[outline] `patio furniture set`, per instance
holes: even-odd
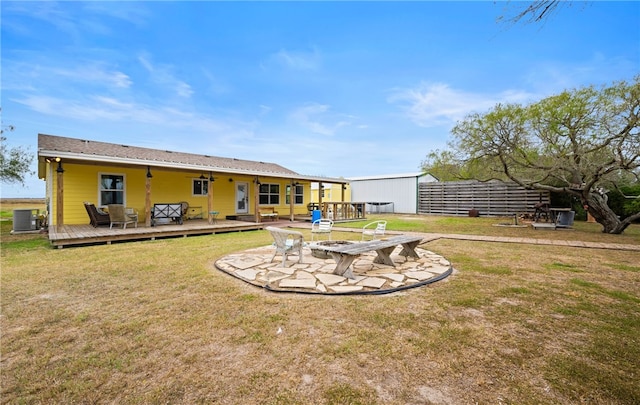
[[[92,203],[88,202],[84,202],[85,208],[90,219],[90,223],[94,228],[103,225],[109,225],[110,229],[112,229],[114,225],[122,225],[124,230],[128,224],[133,224],[137,228],[138,218],[138,214],[136,210],[132,208],[128,208],[120,204],[108,204],[108,213],[98,208]]]
[[[350,267],[354,260],[362,254],[373,251],[377,253],[374,263],[395,267],[391,254],[397,246],[403,246],[399,255],[406,257],[419,258],[415,249],[424,238],[417,236],[402,235],[378,239],[379,235],[383,237],[386,229],[386,221],[375,221],[364,226],[362,230],[362,241],[358,243],[352,243],[344,241],[337,241],[331,243],[331,232],[333,221],[326,219],[315,220],[312,226],[312,242],[315,234],[328,234],[328,239],[325,243],[320,242],[311,246],[312,251],[323,252],[335,260],[337,265],[332,273],[352,279],[354,275]],[[275,250],[271,259],[271,263],[279,253],[282,257],[282,267],[286,266],[287,257],[291,254],[298,254],[298,263],[302,263],[303,248],[305,244],[303,234],[297,231],[267,226],[266,230],[273,236]],[[367,236],[371,236],[372,240],[364,241]]]
[[[138,212],[134,208],[126,207],[121,204],[111,204],[107,205],[107,212],[101,209],[89,202],[84,202],[85,208],[90,219],[90,224],[94,227],[109,225],[110,229],[115,225],[126,229],[127,225],[132,224],[136,227],[139,219]],[[174,223],[182,225],[185,218],[188,218],[189,204],[186,202],[178,203],[160,203],[154,204],[151,213],[151,226],[162,224]],[[209,223],[212,224],[217,222],[218,211],[209,211]],[[202,213],[192,218],[202,218]]]

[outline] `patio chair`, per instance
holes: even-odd
[[[125,210],[126,215],[130,217],[131,219],[135,221],[137,228],[137,223],[139,218],[139,214],[137,210],[135,208],[127,207]]]
[[[110,221],[109,214],[99,209],[92,203],[88,202],[84,202],[85,208],[90,219],[90,224],[94,227],[105,225],[110,225]]]
[[[180,202],[180,203],[182,206],[182,220],[184,220],[188,219],[189,203],[185,201]]]
[[[533,218],[533,222],[537,222],[543,219],[547,222],[551,221],[550,204],[548,203],[543,203],[541,202],[534,205],[535,210]]]
[[[277,254],[282,254],[282,267],[286,267],[286,262],[288,254],[297,254],[299,258],[298,263],[302,263],[302,249],[304,245],[304,239],[302,233],[296,231],[274,227],[266,227],[265,229],[269,231],[274,240],[275,250],[270,262],[272,262]]]
[[[362,234],[362,240],[365,240],[365,237],[371,237],[373,241],[379,236],[384,235],[386,230],[387,221],[381,220],[375,221],[367,224],[363,227]]]
[[[314,241],[314,236],[317,234],[328,234],[328,240],[331,240],[331,234],[333,223],[333,221],[329,219],[318,219],[313,222],[311,227],[312,241]]]
[[[109,211],[110,225],[110,229],[112,229],[113,225],[121,225],[124,227],[121,229],[126,229],[127,224],[133,223],[137,229],[137,222],[131,217],[127,214],[124,205],[118,204],[109,204],[108,207]]]

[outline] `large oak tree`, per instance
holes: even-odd
[[[424,169],[437,176],[448,178],[473,178],[484,180],[495,178],[511,180],[527,188],[568,194],[580,200],[606,233],[619,234],[633,221],[640,218],[640,211],[620,220],[607,203],[607,192],[622,184],[638,183],[640,171],[640,75],[631,83],[622,81],[603,88],[587,87],[565,92],[528,105],[500,104],[488,112],[470,114],[453,128],[449,151],[433,151],[423,163]]]

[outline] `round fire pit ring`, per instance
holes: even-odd
[[[321,259],[328,259],[332,257],[326,250],[314,248],[318,245],[328,247],[337,247],[343,245],[347,245],[355,243],[351,241],[343,241],[337,240],[339,241],[323,241],[319,242],[315,245],[310,246],[312,256]]]

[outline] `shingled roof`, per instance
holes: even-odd
[[[102,142],[42,134],[38,134],[38,157],[43,158],[52,157],[110,163],[115,163],[187,169],[228,173],[239,173],[287,178],[306,179],[313,181],[330,181],[347,182],[343,180],[301,175],[280,165],[272,163],[178,152]]]

